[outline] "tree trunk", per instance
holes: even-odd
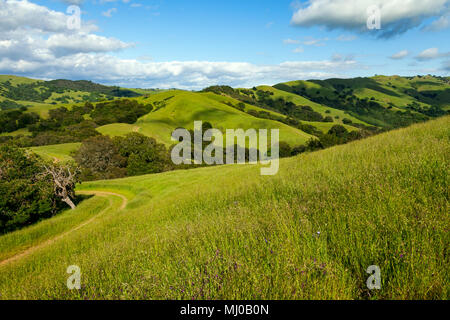
[[[76,207],[75,205],[69,197],[66,197],[61,200],[68,204],[71,208],[73,211]]]

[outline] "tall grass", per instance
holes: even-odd
[[[118,210],[118,203],[89,225],[18,261],[0,268],[0,298],[63,299],[449,299],[448,250],[449,246],[448,181],[450,146],[450,116],[349,144],[281,160],[279,175],[271,177],[259,176],[259,166],[223,166],[82,184],[78,189],[111,191],[124,194],[129,200],[126,210]],[[76,264],[82,269],[82,290],[69,291],[66,286],[66,267]],[[382,290],[368,290],[366,268],[377,264],[381,270]],[[19,234],[25,238],[28,230],[24,230]]]

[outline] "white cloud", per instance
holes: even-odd
[[[106,17],[112,17],[112,14],[117,12],[117,9],[115,8],[111,8],[106,11],[102,12],[102,15]]]
[[[426,31],[440,31],[445,29],[449,27],[450,25],[450,9],[446,14],[442,16],[438,19],[434,21],[428,26],[427,26],[423,29]]]
[[[83,22],[81,30],[68,30],[67,25],[67,15],[27,1],[0,1],[0,74],[17,74],[44,79],[66,78],[71,79],[87,79],[107,84],[143,87],[172,87],[198,89],[215,84],[228,84],[234,86],[251,86],[263,83],[271,84],[288,80],[337,77],[344,77],[347,71],[362,68],[353,59],[336,59],[316,61],[292,61],[269,65],[258,65],[245,62],[179,61],[157,62],[145,59],[121,59],[108,53],[123,49],[133,45],[119,40],[94,34],[97,29],[96,25]],[[287,42],[297,44],[296,40]]]
[[[304,41],[303,43],[304,45],[313,46],[325,46],[325,41],[326,41],[330,40],[328,38],[318,39],[313,38],[309,38],[309,39]]]
[[[100,36],[92,33],[98,29],[94,24],[82,22],[80,30],[72,30],[68,28],[68,21],[69,15],[51,10],[43,6],[37,5],[26,0],[22,1],[9,0],[11,1],[0,1],[0,57],[15,60],[24,59],[34,61],[39,61],[47,59],[53,59],[60,56],[78,53],[101,52],[107,52],[120,50],[128,47],[132,45],[123,42],[117,39]]]
[[[402,33],[412,28],[419,26],[426,18],[433,17],[440,17],[447,8],[450,0],[310,0],[306,4],[295,12],[292,18],[292,24],[299,26],[324,26],[330,29],[344,29],[362,32],[367,31],[367,21],[368,17],[367,10],[369,7],[375,5],[380,9],[381,17],[381,30],[377,30],[377,36],[388,37]]]
[[[450,52],[442,53],[440,53],[438,48],[430,48],[423,51],[418,55],[415,58],[418,60],[424,61],[425,60],[430,60],[439,58],[446,57],[450,56]]]
[[[299,44],[300,42],[299,40],[291,39],[290,38],[288,39],[283,40],[283,43],[286,44]]]
[[[340,35],[340,36],[336,38],[336,40],[341,41],[353,41],[357,39],[358,38],[354,35]]]
[[[392,55],[390,58],[396,60],[402,59],[409,55],[409,51],[407,50],[403,50],[401,51],[400,51]]]
[[[275,65],[259,65],[243,62],[178,61],[164,62],[144,62],[132,59],[128,60],[122,59],[105,54],[88,54],[81,53],[39,62],[22,60],[0,59],[0,73],[25,73],[31,76],[37,76],[41,78],[64,78],[89,79],[103,83],[112,83],[127,86],[152,87],[172,87],[198,89],[215,84],[227,84],[235,86],[252,86],[257,84],[266,83],[270,84],[294,79],[325,78],[342,76],[342,72],[352,69],[358,68],[357,62],[348,60],[344,61],[331,60],[317,61],[294,61],[286,62]]]

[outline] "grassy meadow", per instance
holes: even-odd
[[[78,192],[98,192],[97,196],[82,201],[77,208],[32,226],[0,237],[0,299],[449,299],[449,194],[450,116],[433,121],[386,133],[356,142],[281,160],[279,173],[275,176],[260,176],[260,165],[232,165],[171,172],[113,180],[84,183],[78,186]],[[82,290],[69,291],[66,286],[67,268],[77,264],[82,270]],[[381,290],[368,291],[366,268],[377,264],[381,269]],[[140,121],[139,125],[158,125],[157,112]],[[174,106],[170,112],[177,113],[175,99]],[[233,112],[223,109],[224,116]],[[19,259],[13,256],[25,252]]]
[[[64,162],[72,159],[71,154],[79,149],[82,143],[66,143],[68,144],[50,145],[46,146],[32,147],[28,149],[40,156],[44,159],[49,160],[55,160]]]
[[[343,124],[342,119],[346,118],[350,120],[355,123],[368,124],[356,118],[342,110],[332,108],[313,102],[302,96],[285,91],[280,90],[274,87],[268,86],[259,86],[258,89],[269,92],[273,92],[273,98],[275,99],[282,98],[286,100],[295,103],[296,105],[305,106],[303,105],[309,106],[315,111],[319,113],[324,117],[328,116],[332,116],[335,121],[332,123],[322,123],[322,126],[326,125]],[[315,122],[302,121],[302,122],[316,126]]]
[[[280,129],[280,139],[294,146],[304,144],[314,136],[279,122],[271,120],[257,118],[228,105],[224,102],[231,102],[236,105],[240,102],[228,97],[223,97],[210,93],[197,93],[175,90],[157,94],[144,98],[138,98],[141,102],[153,103],[157,105],[164,100],[163,106],[148,114],[142,117],[136,122],[136,126],[140,127],[139,133],[155,138],[159,142],[168,145],[174,144],[170,137],[172,133],[176,128],[183,127],[189,129],[193,129],[194,121],[210,122],[212,126],[224,132],[228,128],[241,128],[245,130],[252,128],[257,129]],[[262,109],[254,106],[246,105],[247,108],[258,110]]]

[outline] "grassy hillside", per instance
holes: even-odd
[[[0,83],[2,83],[8,81],[14,86],[16,86],[20,84],[31,84],[39,82],[42,82],[42,80],[30,79],[31,78],[22,77],[11,75],[0,75]]]
[[[50,145],[48,146],[32,147],[28,149],[45,159],[50,160],[67,161],[72,159],[71,153],[79,149],[82,143],[66,143],[68,144]]]
[[[369,78],[335,79],[300,81],[281,83],[273,86],[277,89],[303,97],[331,108],[342,110],[356,118],[372,125],[390,129],[408,125],[434,117],[446,114],[450,106],[450,84],[447,78],[431,76],[404,77],[394,76],[376,76]]]
[[[136,132],[140,132],[140,127],[136,125],[120,123],[115,123],[113,124],[105,125],[97,128],[96,130],[101,133],[101,134],[106,135],[113,137],[118,136],[123,136],[129,133]]]
[[[92,102],[115,99],[117,97],[134,97],[155,92],[155,90],[128,89],[117,87],[106,86],[87,81],[54,80],[48,81],[38,80],[8,75],[0,75],[0,102],[7,99],[15,101],[21,105],[28,106],[32,103],[39,108],[48,109],[57,104],[70,104],[83,103],[87,101]],[[39,113],[41,110],[33,110]]]
[[[297,105],[306,105],[311,107],[315,111],[325,116],[332,116],[335,122],[331,123],[326,123],[322,122],[320,128],[323,129],[328,129],[332,126],[336,124],[343,124],[341,119],[347,118],[351,120],[355,123],[361,123],[366,125],[368,124],[360,120],[341,110],[336,109],[329,107],[313,102],[302,96],[298,95],[288,92],[277,89],[275,87],[265,86],[259,86],[258,89],[265,91],[272,92],[274,99],[283,98],[287,101],[291,101]],[[317,127],[316,123],[310,123],[313,125]],[[353,127],[347,126],[348,130]],[[309,123],[308,121],[302,121],[305,123]]]
[[[428,76],[418,76],[409,78],[405,78],[397,76],[376,76],[372,78],[378,83],[384,86],[385,88],[394,89],[404,97],[406,97],[411,100],[411,96],[420,104],[436,105],[441,107],[446,110],[450,109],[450,83],[448,78]]]
[[[75,211],[69,211],[31,227],[0,237],[0,298],[9,299],[307,299],[449,299],[448,250],[449,246],[448,181],[450,145],[450,116],[388,133],[345,145],[281,160],[279,175],[260,177],[259,166],[223,166],[81,184],[77,191],[97,192],[99,196],[83,201]],[[79,265],[82,271],[82,290],[69,291],[66,287],[68,265]],[[371,264],[381,267],[382,289],[368,292],[366,287],[367,269]],[[181,94],[165,112],[179,116],[176,102],[183,99]],[[141,121],[155,126],[159,123],[151,117]],[[216,108],[220,111],[233,120],[227,109]]]
[[[450,106],[450,84],[447,78],[428,76],[406,77],[394,76],[377,76],[368,78],[337,79],[302,81],[293,81],[275,85],[275,88],[292,92],[294,88],[299,89],[311,96],[333,98],[346,91],[350,91],[357,97],[362,99],[367,98],[378,102],[386,108],[390,106],[394,108],[405,109],[407,105],[415,102],[422,108],[427,108],[433,105],[441,107],[447,110]]]
[[[221,129],[222,133],[227,129],[236,129],[241,128],[246,130],[250,128],[259,129],[267,129],[280,128],[280,140],[285,141],[292,145],[298,145],[303,144],[313,137],[301,131],[276,121],[256,118],[244,112],[238,110],[225,104],[225,100],[232,101],[237,105],[237,100],[218,96],[212,93],[199,93],[180,91],[171,91],[148,96],[144,101],[153,103],[158,109],[139,119],[136,125],[141,128],[138,132],[153,137],[157,140],[168,145],[173,143],[170,138],[172,131],[181,126],[188,129],[193,129],[194,121],[200,120],[204,122],[208,121],[216,128]],[[261,109],[256,107],[247,105],[248,108]]]

